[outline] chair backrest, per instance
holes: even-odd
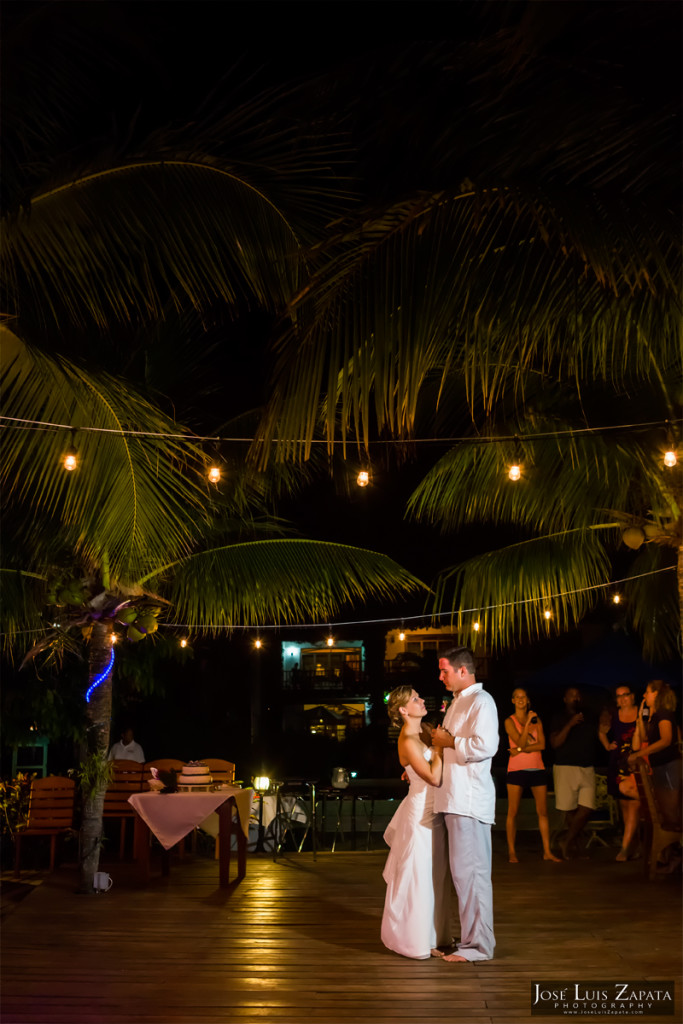
[[[228,784],[233,784],[235,776],[235,767],[234,763],[223,759],[213,758],[202,758],[200,761],[208,767],[214,782]]]
[[[151,768],[155,768],[160,771],[165,772],[175,771],[180,772],[183,767],[185,762],[179,759],[171,758],[161,758],[155,760],[149,761],[144,764],[143,773],[143,779],[146,783],[151,777]]]
[[[615,825],[618,821],[618,808],[616,800],[609,794],[607,776],[596,772],[596,807],[594,816],[589,820],[588,825],[604,822],[604,824]]]
[[[635,773],[636,782],[641,802],[640,807],[641,818],[652,823],[654,827],[664,831],[670,831],[674,833],[681,831],[670,823],[663,820],[662,813],[656,798],[656,793],[652,783],[651,775],[648,766],[644,761],[640,760],[638,764],[639,771]]]
[[[128,797],[134,793],[140,792],[143,788],[143,763],[129,760],[113,760],[112,764],[113,768],[113,776],[105,794],[103,816],[108,817],[134,816],[134,810],[128,802]]]
[[[73,824],[76,786],[74,780],[67,777],[49,776],[45,778],[34,778],[31,783],[29,800],[28,829],[47,832],[71,828]]]

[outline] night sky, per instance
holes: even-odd
[[[416,193],[502,176],[511,182],[557,183],[565,135],[581,120],[585,131],[575,170],[576,187],[607,179],[615,190],[628,189],[676,201],[679,188],[677,103],[680,89],[680,4],[667,2],[507,3],[192,3],[7,3],[3,5],[5,138],[3,208],[15,211],[39,181],[83,168],[94,159],[123,160],[140,149],[154,130],[210,121],[263,89],[277,92],[283,119],[338,132],[346,154],[339,167],[354,203],[372,207]],[[208,357],[167,359],[166,341],[155,349],[146,332],[112,331],[106,345],[93,346],[89,332],[66,330],[49,344],[141,384],[151,372],[160,400],[199,432],[213,433],[234,417],[260,405],[267,395],[269,347],[276,325],[270,316],[245,308],[235,320],[216,307],[202,345]],[[448,539],[403,520],[403,507],[412,487],[441,449],[421,449],[400,465],[391,457],[378,461],[372,488],[346,495],[324,475],[299,498],[281,502],[277,512],[290,518],[304,534],[383,550],[430,582],[440,567],[491,545],[491,536],[473,528]],[[530,19],[524,39],[533,49],[534,75],[497,64],[497,40]],[[17,116],[25,132],[34,102],[53,113],[53,132],[28,164],[23,158]],[[225,645],[197,656],[205,682],[215,671],[215,658],[233,658],[232,673],[246,677],[250,664],[240,640],[230,656]],[[604,165],[589,158],[607,138],[615,144]],[[27,329],[43,345],[42,327],[28,318]],[[640,124],[639,144],[633,147],[627,128]],[[369,608],[342,617],[363,618],[382,611]],[[180,695],[185,677],[172,670]],[[53,85],[37,92],[39,77]],[[406,610],[421,611],[419,600]]]

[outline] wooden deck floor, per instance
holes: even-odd
[[[494,890],[497,944],[496,959],[478,966],[404,959],[385,950],[378,939],[384,893],[382,852],[348,852],[292,855],[276,863],[264,855],[250,857],[247,879],[232,891],[217,891],[217,867],[210,859],[194,858],[174,865],[169,879],[156,878],[144,889],[133,884],[127,865],[108,864],[115,887],[106,896],[76,896],[74,867],[62,867],[12,910],[2,926],[2,1024],[218,1024],[272,1021],[278,1024],[394,1024],[530,1021],[530,982],[560,979],[570,982],[676,980],[675,1015],[646,1018],[664,1023],[681,1020],[681,874],[649,883],[642,878],[642,861],[613,864],[614,850],[593,850],[590,862],[542,863],[537,835],[518,866],[508,865],[502,849],[494,847]],[[565,1018],[538,1017],[539,1022]]]

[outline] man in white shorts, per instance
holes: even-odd
[[[595,718],[581,706],[581,694],[577,687],[571,686],[564,693],[564,710],[552,719],[550,735],[550,742],[554,752],[554,763],[553,770],[556,808],[565,812],[566,833],[559,845],[563,857],[568,860],[573,854],[573,845],[596,806],[595,775],[594,767],[598,730]]]

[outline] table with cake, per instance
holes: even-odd
[[[200,762],[188,762],[177,776],[177,792],[158,792],[136,793],[129,797],[129,801],[136,813],[135,824],[135,855],[141,878],[146,881],[149,877],[150,859],[150,831],[154,834],[167,852],[214,812],[218,814],[219,870],[219,883],[222,888],[230,885],[231,839],[236,838],[238,861],[237,881],[245,877],[248,828],[253,792],[225,784],[215,787],[208,767]],[[169,872],[169,857],[164,855],[162,862],[164,875]]]

